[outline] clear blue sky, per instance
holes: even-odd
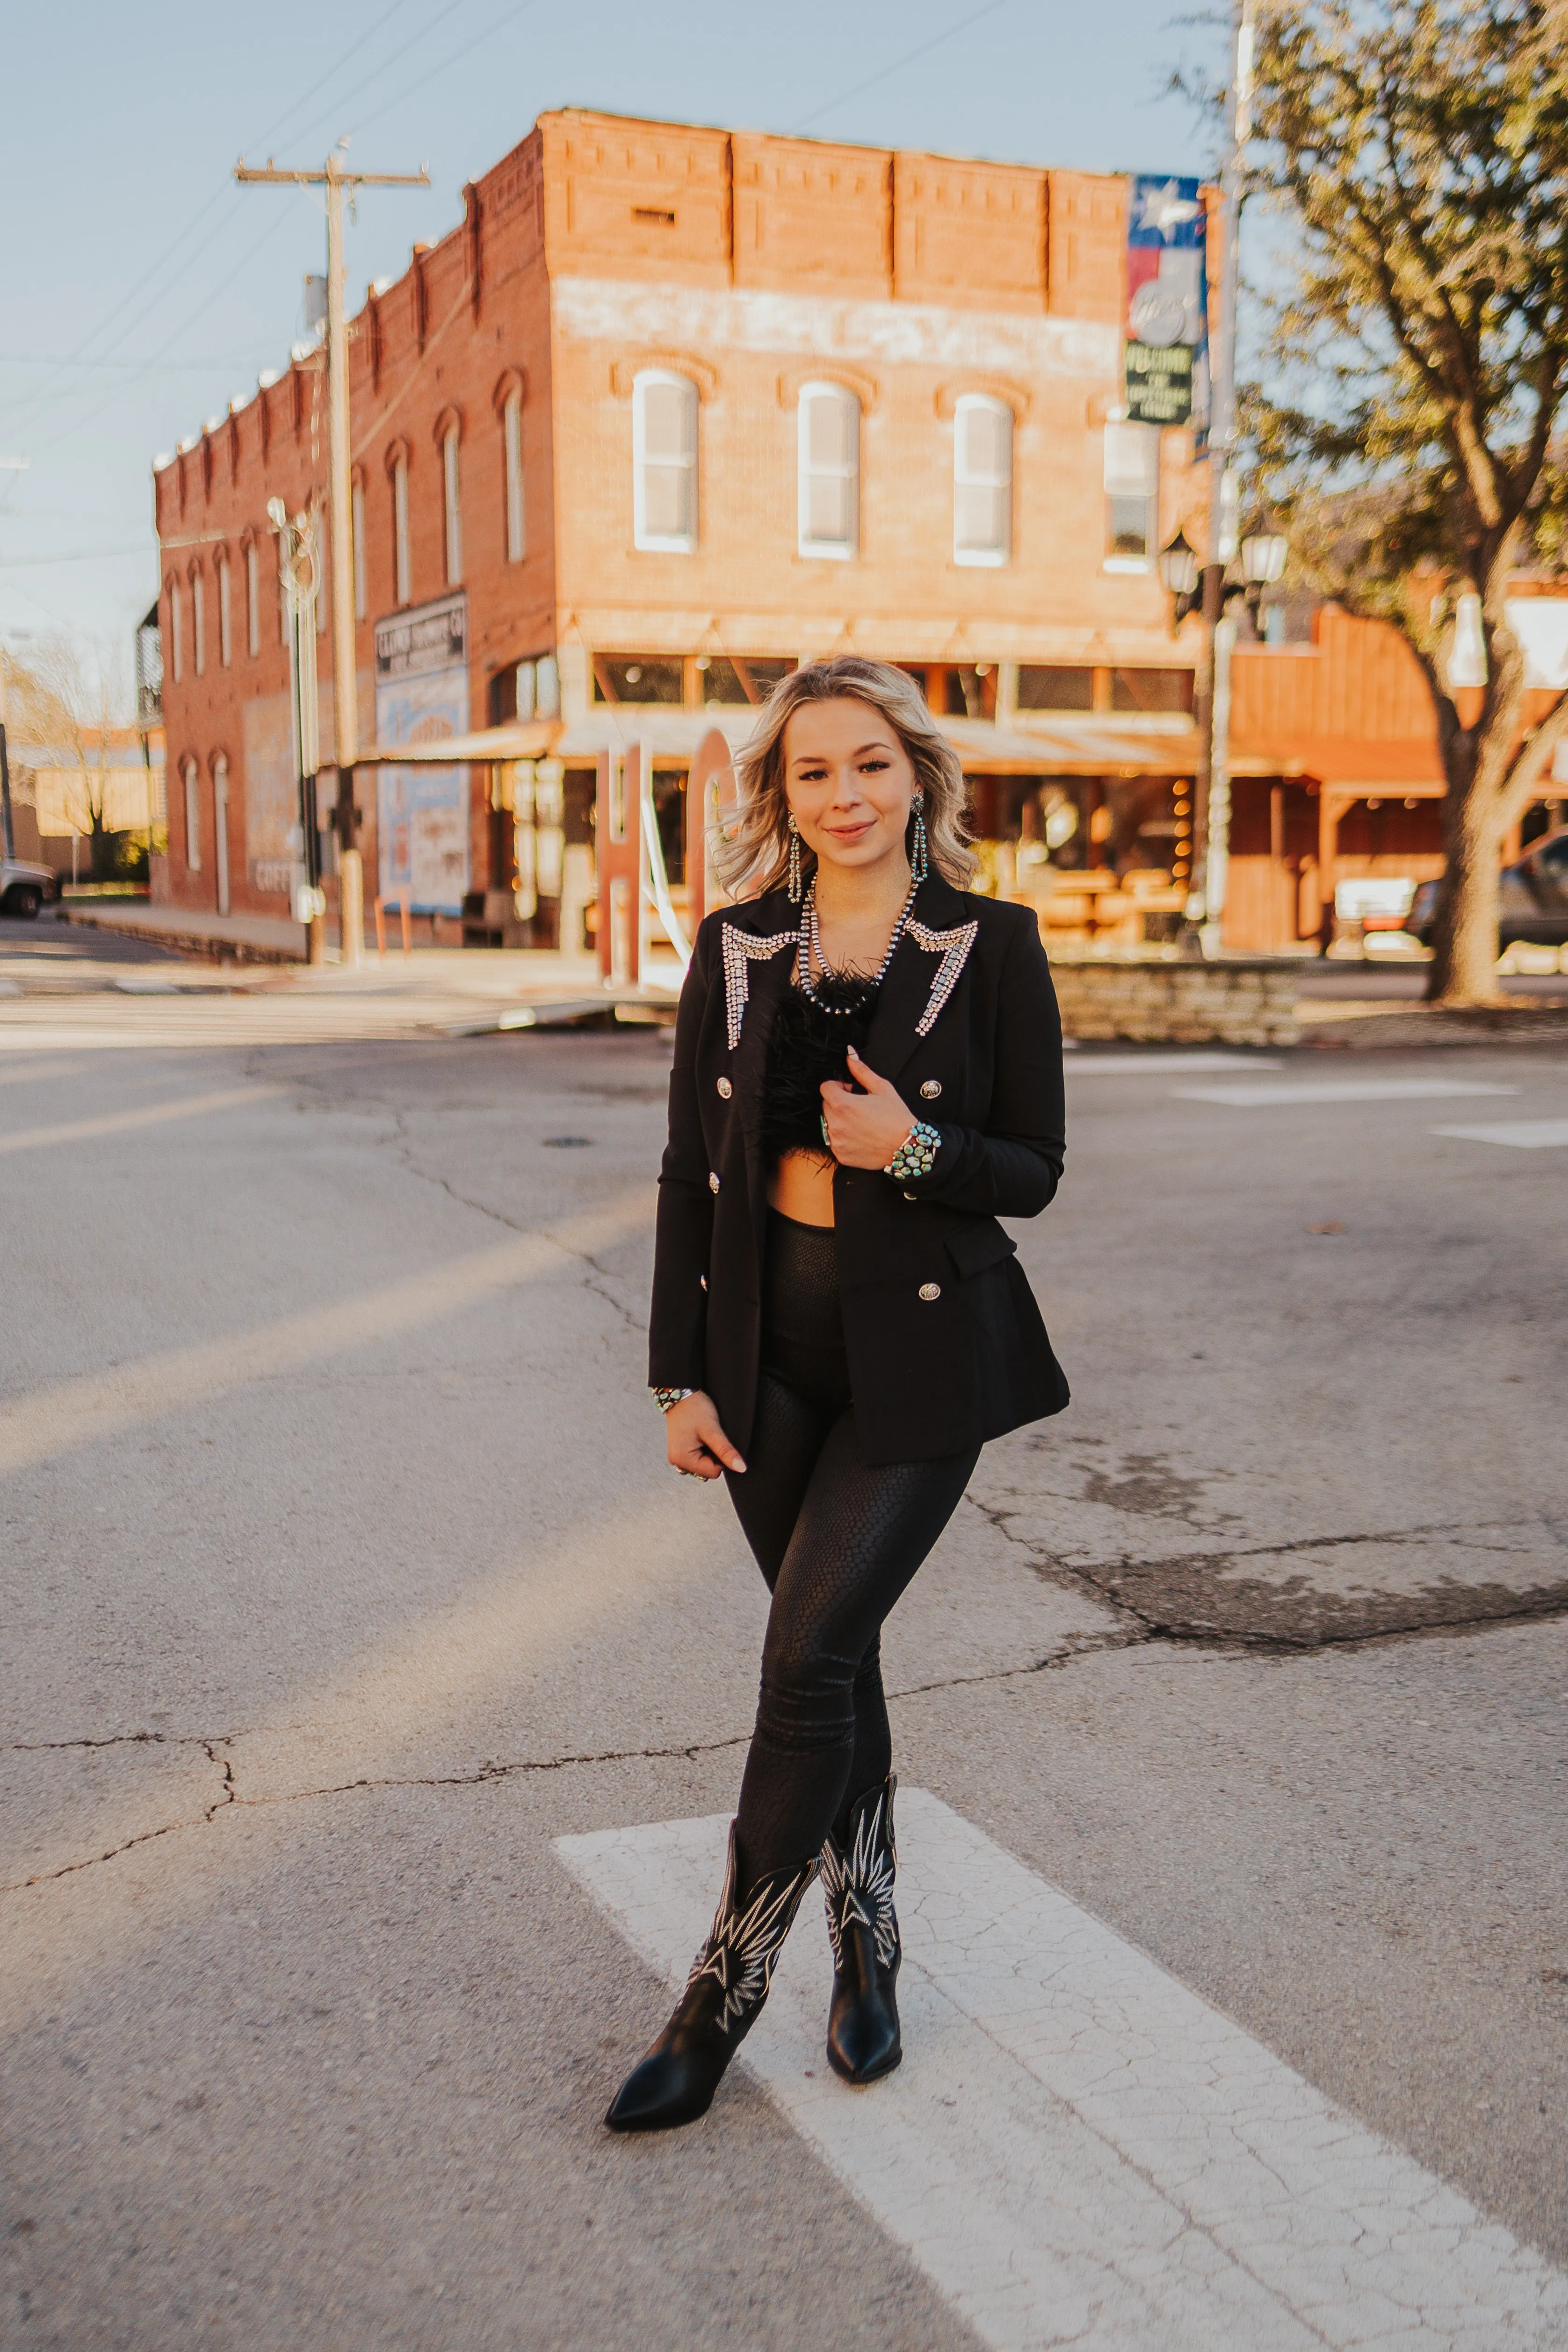
[[[324,221],[311,194],[234,186],[236,157],[314,165],[344,132],[364,169],[431,169],[430,190],[366,192],[348,239],[351,309],[371,278],[401,271],[414,239],[436,239],[460,217],[460,187],[518,142],[540,110],[563,105],[1087,169],[1191,171],[1210,167],[1207,133],[1163,87],[1182,58],[1214,58],[1223,35],[1185,23],[1182,0],[1118,0],[1095,7],[1050,0],[795,0],[790,8],[732,0],[269,0],[258,6],[78,4],[11,12],[5,40],[6,102],[1,148],[0,458],[28,458],[26,472],[0,472],[0,638],[25,655],[27,636],[58,632],[122,643],[156,589],[149,464],[285,358],[302,330],[302,278],[323,265]]]

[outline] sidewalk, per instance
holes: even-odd
[[[306,929],[289,919],[232,914],[158,905],[146,900],[97,899],[62,901],[59,911],[62,920],[207,956],[233,955],[238,961],[304,964],[306,954]]]

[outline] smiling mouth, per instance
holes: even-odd
[[[873,829],[875,820],[868,820],[861,823],[844,826],[824,828],[836,838],[845,841],[858,837]]]

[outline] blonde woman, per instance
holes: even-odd
[[[851,656],[805,667],[780,681],[739,764],[741,822],[720,858],[736,901],[701,924],[679,1007],[657,1235],[649,1370],[673,1468],[706,1479],[722,1475],[772,1594],[757,1711],[716,1919],[668,2024],[616,2096],[605,2121],[617,2131],[665,2128],[700,2116],[764,2001],[777,1956],[805,1891],[820,1868],[835,1961],[826,2054],[847,2083],[872,2083],[900,2062],[890,1738],[879,1670],[879,1629],[956,1509],[985,1439],[1063,1409],[1068,1391],[1001,1216],[1033,1217],[1053,1199],[1064,1155],[1060,1029],[1047,960],[1029,909],[967,895],[961,764],[905,672]]]

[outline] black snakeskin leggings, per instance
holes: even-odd
[[[737,1515],[773,1595],[762,1668],[760,1702],[738,1805],[738,1839],[745,1882],[816,1854],[829,1829],[890,1769],[890,1737],[880,1675],[879,1630],[957,1507],[978,1458],[978,1446],[938,1460],[874,1466],[865,1462],[858,1443],[843,1343],[835,1231],[800,1224],[770,1212],[763,1316],[763,1355],[756,1416],[743,1475],[725,1474]]]

